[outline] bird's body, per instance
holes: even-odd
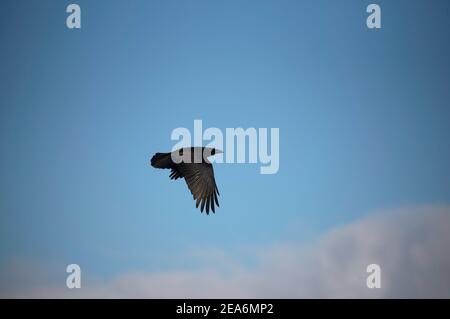
[[[218,198],[219,192],[215,181],[213,167],[207,158],[221,152],[213,148],[201,147],[192,147],[188,148],[183,148],[170,153],[156,153],[151,160],[151,165],[156,168],[167,169],[171,169],[170,179],[185,178],[187,185],[196,201],[196,208],[201,204],[201,213],[206,208],[206,213],[209,214],[210,209],[215,213],[215,207],[214,203],[219,206]]]

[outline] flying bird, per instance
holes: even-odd
[[[170,179],[184,178],[189,189],[196,203],[196,209],[201,203],[201,213],[206,208],[206,214],[209,214],[210,208],[215,214],[215,207],[214,202],[219,208],[218,195],[220,195],[215,181],[213,167],[207,158],[216,154],[223,153],[222,151],[214,148],[202,147],[190,147],[179,149],[170,153],[156,153],[151,159],[151,166],[163,169],[171,169]]]

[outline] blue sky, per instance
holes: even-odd
[[[185,252],[218,249],[233,254],[290,240],[305,243],[336,227],[364,217],[373,211],[408,205],[450,202],[449,89],[449,21],[450,4],[446,1],[376,1],[382,8],[382,30],[370,30],[365,26],[367,1],[179,1],[77,1],[82,10],[82,30],[70,30],[65,26],[67,1],[5,1],[0,9],[1,58],[0,133],[0,264],[14,257],[51,261],[61,266],[62,271],[54,276],[65,276],[65,265],[78,262],[84,270],[106,278],[131,271],[152,271],[195,268],[198,261]],[[217,214],[207,216],[198,212],[184,181],[170,182],[169,172],[150,168],[149,159],[155,152],[169,151],[175,142],[169,139],[174,127],[193,128],[193,120],[202,119],[204,127],[280,128],[280,171],[274,175],[259,175],[259,164],[215,164],[215,175],[221,195]]]

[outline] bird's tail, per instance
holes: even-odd
[[[155,167],[156,168],[171,168],[173,164],[171,157],[171,153],[156,153],[151,159],[151,166]]]

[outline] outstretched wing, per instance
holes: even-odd
[[[215,181],[213,167],[211,163],[182,163],[177,166],[176,170],[171,171],[174,178],[184,177],[196,203],[197,208],[201,203],[201,211],[202,213],[206,205],[206,213],[209,214],[210,207],[213,213],[215,211],[215,207],[214,203],[219,206],[218,198],[219,192]]]

